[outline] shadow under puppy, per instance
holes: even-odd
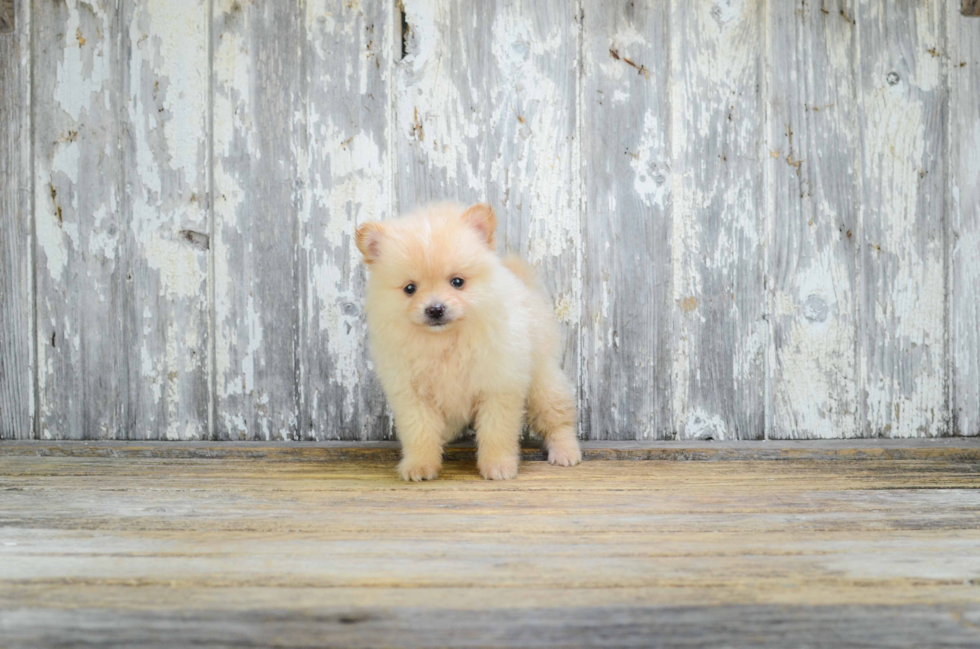
[[[397,469],[404,480],[432,480],[441,469],[443,446],[472,424],[476,429],[478,470],[485,479],[513,479],[518,473],[520,435],[526,413],[529,426],[544,438],[550,463],[569,467],[582,461],[575,429],[576,416],[573,386],[559,367],[559,332],[551,307],[538,286],[533,269],[516,257],[500,258],[495,252],[496,216],[488,204],[465,206],[447,203],[429,205],[401,218],[361,225],[357,230],[356,242],[369,268],[366,310],[372,357],[393,412],[403,457]]]

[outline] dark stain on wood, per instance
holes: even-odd
[[[643,76],[647,79],[649,79],[649,73],[645,65],[639,64],[636,63],[629,58],[620,55],[617,49],[610,47],[609,52],[610,56],[616,60],[620,60],[637,70],[637,73]]]
[[[187,243],[200,250],[208,250],[210,246],[210,239],[207,234],[191,230],[186,229],[184,230],[180,230],[178,234],[181,241]]]

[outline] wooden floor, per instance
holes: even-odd
[[[889,456],[858,445],[791,445],[748,446],[743,454],[674,454],[717,461],[592,460],[569,470],[526,461],[516,482],[484,482],[477,475],[469,450],[454,451],[439,481],[406,485],[395,478],[391,446],[379,445],[360,451],[331,446],[228,446],[218,453],[206,445],[98,444],[92,445],[0,444],[0,648],[79,647],[452,647],[980,647],[980,443],[962,442],[895,444]],[[616,455],[593,444],[586,456]],[[805,448],[825,449],[811,457]]]

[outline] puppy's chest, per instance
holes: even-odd
[[[478,381],[479,368],[473,355],[464,348],[453,346],[439,352],[417,360],[412,369],[412,386],[418,398],[431,406],[447,418],[470,417],[473,403],[479,390]]]

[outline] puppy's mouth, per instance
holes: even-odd
[[[450,325],[451,325],[461,318],[445,315],[439,318],[427,317],[424,320],[425,327],[431,331],[437,332],[445,329]]]

